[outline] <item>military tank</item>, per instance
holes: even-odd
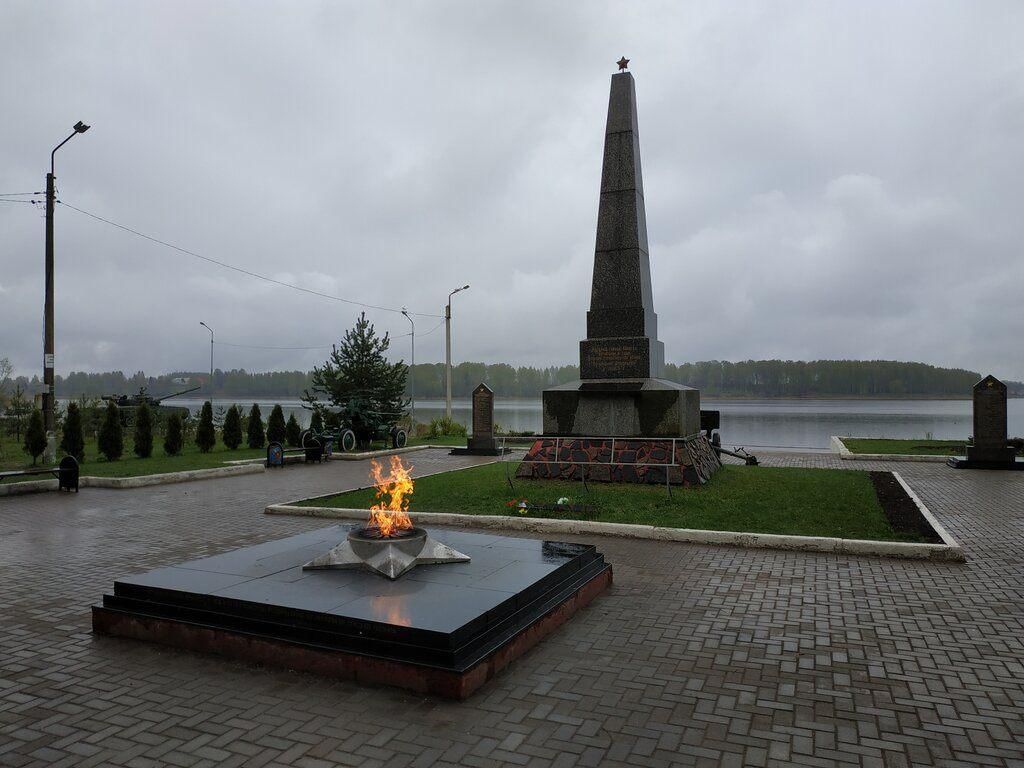
[[[153,414],[154,418],[165,419],[173,414],[177,414],[183,419],[188,417],[190,411],[184,406],[163,405],[164,401],[192,392],[199,390],[201,385],[190,388],[159,397],[152,396],[148,394],[145,387],[140,387],[139,392],[131,395],[124,394],[103,396],[102,400],[106,402],[112,402],[119,408],[119,414],[123,427],[133,426],[138,408],[144,404],[148,406]]]

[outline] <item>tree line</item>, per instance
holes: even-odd
[[[667,365],[664,378],[698,388],[708,396],[745,397],[967,397],[981,375],[974,371],[938,367],[916,362],[833,360],[804,361],[752,360],[736,362],[710,361]],[[312,373],[299,371],[252,372],[238,369],[214,372],[212,391],[208,384],[209,373],[179,371],[152,377],[140,371],[128,376],[122,371],[99,373],[74,372],[55,378],[58,397],[95,397],[133,393],[144,387],[150,395],[161,396],[193,386],[203,387],[195,395],[225,398],[299,398],[313,386]],[[536,398],[546,388],[579,378],[577,366],[534,367],[464,362],[452,367],[453,396],[466,398],[480,382],[485,382],[501,397]],[[436,398],[445,396],[445,366],[441,363],[424,363],[413,366],[405,389],[408,396],[414,383],[416,398]],[[9,389],[19,386],[29,394],[42,390],[38,377],[10,379]],[[1024,396],[1024,383],[1007,381],[1011,396]]]

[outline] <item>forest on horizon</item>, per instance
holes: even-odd
[[[742,397],[969,397],[973,385],[982,377],[978,372],[933,366],[914,362],[830,360],[809,361],[752,360],[739,362],[711,361],[667,365],[663,378],[700,389],[707,396]],[[466,398],[479,383],[486,382],[499,397],[535,398],[546,388],[579,378],[577,366],[534,367],[464,362],[453,367],[453,396]],[[192,396],[209,396],[209,372],[173,372],[151,377],[140,371],[128,376],[122,371],[99,373],[74,372],[56,378],[57,397],[68,397],[131,394],[143,387],[152,395],[161,396],[199,385],[203,387]],[[215,369],[212,393],[215,397],[299,397],[310,384],[310,372],[296,371],[250,372],[241,369],[224,371]],[[424,363],[414,367],[415,392],[418,399],[445,396],[444,363]],[[42,389],[38,377],[14,379],[30,394]],[[1011,396],[1024,396],[1024,383],[1006,381]]]

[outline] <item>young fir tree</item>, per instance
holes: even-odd
[[[168,417],[163,446],[165,454],[172,456],[180,454],[183,446],[183,434],[181,417],[178,414],[174,413]]]
[[[287,430],[282,408],[277,403],[273,408],[267,422],[267,441],[272,442],[285,443],[287,438]]]
[[[242,441],[241,417],[237,405],[232,405],[228,410],[225,416],[222,432],[222,439],[224,443],[229,449],[234,450],[238,448]]]
[[[84,436],[81,409],[77,403],[71,402],[68,406],[63,426],[60,448],[63,453],[75,457],[79,463],[84,462]]]
[[[293,447],[297,447],[300,445],[301,437],[301,429],[296,419],[294,414],[291,414],[286,424],[286,433],[288,445]]]
[[[25,437],[23,445],[23,450],[32,457],[33,466],[46,448],[47,442],[42,413],[38,408],[31,412],[25,432]]]
[[[199,419],[199,423],[196,430],[195,442],[202,453],[207,453],[216,445],[216,437],[213,419],[212,405],[210,401],[206,401],[202,406]]]
[[[319,409],[314,409],[311,417],[310,428],[313,432],[318,434],[324,431],[323,419]]]
[[[254,449],[262,449],[266,441],[263,422],[259,405],[254,403],[250,411],[249,415],[247,431],[247,443],[249,448]]]
[[[114,402],[108,401],[103,421],[98,434],[98,448],[101,454],[109,461],[117,461],[123,454],[123,432],[118,409]]]
[[[148,458],[152,455],[153,447],[153,423],[152,412],[147,404],[143,403],[138,408],[135,416],[134,439],[134,454],[140,458]]]
[[[303,401],[315,408],[323,398],[342,410],[361,444],[372,438],[372,428],[364,419],[364,415],[370,413],[379,414],[387,424],[398,422],[408,404],[405,392],[409,368],[402,360],[391,364],[385,354],[390,346],[389,334],[378,337],[373,326],[362,313],[352,329],[348,330],[322,366],[314,367],[311,377],[312,387],[304,392]]]

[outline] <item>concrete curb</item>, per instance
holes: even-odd
[[[58,489],[58,482],[56,478],[49,479],[18,482],[9,484],[0,484],[0,497],[12,496],[49,491]]]
[[[355,453],[337,452],[331,454],[331,460],[352,461],[357,461],[386,456],[402,454],[432,449],[450,449],[457,446],[427,445],[418,445],[395,449],[385,449],[373,451],[367,451]]]
[[[670,528],[644,525],[608,523],[603,522],[447,513],[411,512],[410,517],[414,523],[426,525],[448,525],[461,527],[534,532],[548,534],[602,535],[636,539],[731,546],[760,549],[774,549],[852,555],[864,555],[945,562],[965,562],[965,557],[961,548],[937,521],[899,475],[893,473],[943,540],[943,544],[892,542],[835,538]],[[369,510],[272,504],[265,507],[264,514],[350,520],[367,520]]]
[[[841,460],[860,461],[885,461],[908,462],[945,463],[951,456],[937,455],[893,454],[863,454],[850,452],[840,437],[832,436],[830,442],[833,453],[838,453]]]
[[[265,473],[265,467],[260,464],[245,464],[239,465],[129,477],[109,477],[81,476],[80,487],[93,487],[113,489],[128,489],[167,484],[173,484],[198,480],[213,479],[243,475]]]

